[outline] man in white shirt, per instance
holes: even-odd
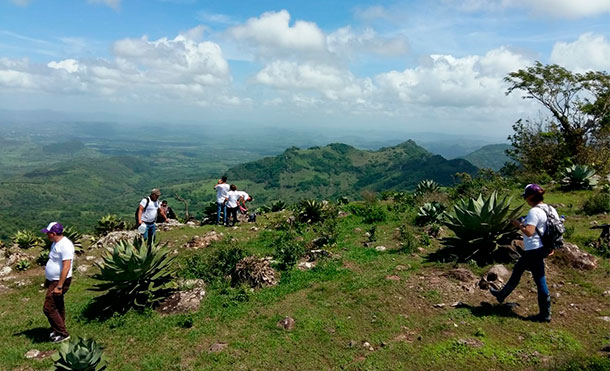
[[[222,211],[224,224],[227,225],[228,221],[227,214],[227,208],[225,202],[228,193],[231,187],[227,183],[227,177],[223,176],[214,187],[217,193],[216,197],[217,207],[217,225],[220,224],[220,217]]]
[[[246,214],[248,210],[247,205],[246,207],[246,202],[251,202],[252,198],[247,192],[243,191],[237,191],[237,192],[240,196],[239,208],[242,214]]]
[[[138,229],[143,236],[144,240],[147,240],[148,246],[151,246],[154,240],[156,232],[156,222],[158,213],[161,213],[164,218],[165,216],[164,211],[160,207],[159,198],[161,194],[160,190],[155,188],[151,192],[150,196],[142,199],[138,209],[137,219]],[[140,228],[143,223],[146,228]]]
[[[243,200],[241,193],[237,191],[236,185],[232,184],[230,187],[230,191],[228,192],[224,202],[225,202],[227,208],[227,212],[231,218],[232,222],[232,226],[235,226],[237,219],[237,210],[238,212],[240,202]],[[228,219],[225,225],[228,226]]]
[[[73,244],[67,237],[63,236],[63,226],[57,222],[52,222],[40,232],[48,234],[46,235],[52,243],[48,261],[45,267],[45,286],[47,289],[43,306],[43,310],[51,326],[52,331],[50,335],[52,341],[56,343],[68,340],[70,337],[67,331],[65,321],[65,313],[64,296],[67,292],[70,286],[72,278],[72,265],[75,250]]]

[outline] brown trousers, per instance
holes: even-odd
[[[43,311],[47,318],[53,331],[58,335],[67,336],[68,334],[65,323],[65,313],[64,296],[67,292],[71,283],[71,278],[67,278],[64,282],[61,295],[53,295],[53,291],[60,281],[53,281],[45,280],[45,286],[47,289],[43,307]]]

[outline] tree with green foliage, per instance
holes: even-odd
[[[607,148],[610,141],[610,75],[602,71],[592,71],[585,73],[574,73],[558,65],[547,65],[537,62],[532,66],[511,73],[504,79],[509,85],[506,95],[519,91],[524,92],[523,99],[535,99],[550,112],[550,116],[533,125],[529,122],[518,121],[514,128],[516,133],[508,138],[515,149],[507,151],[510,156],[524,165],[526,169],[534,159],[535,147],[542,143],[549,147],[554,158],[559,158],[559,162],[568,159],[576,163],[594,163],[598,169],[603,168],[607,169],[610,164],[610,155],[601,149]],[[561,164],[551,163],[552,167],[547,167],[549,161],[540,160],[536,167],[544,166],[547,171],[555,173]]]

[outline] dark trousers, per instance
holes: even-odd
[[[53,292],[60,281],[53,281],[45,280],[45,286],[47,289],[43,307],[43,311],[47,318],[53,331],[58,335],[67,336],[68,334],[65,323],[65,313],[64,296],[67,292],[71,283],[71,278],[67,278],[64,283],[61,295],[53,295]]]
[[[238,207],[232,208],[227,207],[227,212],[231,219],[233,227],[236,223],[237,219],[237,212],[239,208]],[[227,226],[228,224],[228,219],[226,222]]]
[[[526,270],[530,271],[537,286],[538,293],[538,297],[543,298],[549,297],[549,292],[546,280],[544,259],[548,256],[549,252],[545,247],[537,249],[525,251],[515,265],[510,278],[506,285],[506,286],[511,288],[511,291],[517,286],[523,273]]]

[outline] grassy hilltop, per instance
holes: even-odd
[[[75,271],[75,280],[67,296],[68,327],[73,335],[93,337],[104,346],[110,370],[259,369],[295,370],[314,369],[387,370],[406,369],[421,370],[608,369],[610,361],[600,349],[609,343],[610,323],[602,318],[610,315],[610,260],[598,256],[598,268],[584,272],[567,265],[558,257],[548,259],[548,280],[553,299],[553,320],[549,325],[526,321],[521,317],[537,312],[535,286],[528,273],[508,301],[519,303],[516,307],[497,305],[486,290],[478,289],[477,281],[489,268],[470,263],[441,263],[428,260],[430,255],[441,247],[439,239],[429,236],[423,228],[415,225],[416,206],[390,200],[359,202],[337,207],[346,212],[333,223],[293,230],[287,223],[293,211],[263,214],[255,224],[244,223],[233,229],[210,226],[181,228],[159,234],[176,257],[175,275],[186,278],[207,277],[206,295],[199,310],[192,314],[163,316],[152,310],[115,315],[106,320],[91,319],[86,313],[87,304],[98,294],[88,290],[96,282],[90,276],[98,271],[87,258],[101,256],[105,250],[85,246],[85,252],[76,259],[76,266],[89,266],[86,272]],[[43,269],[35,268],[13,274],[16,279],[3,282],[9,288],[1,292],[0,361],[3,369],[48,369],[51,360],[26,360],[23,355],[30,349],[53,350],[58,347],[46,342],[48,324],[41,312]],[[275,256],[278,239],[288,233],[296,233],[295,240],[309,246],[319,235],[334,232],[336,242],[323,247],[332,255],[319,258],[314,269],[302,271],[294,267],[279,269],[279,284],[275,287],[252,290],[239,286],[231,287],[226,280],[210,281],[208,261],[223,251],[238,249],[248,255]],[[610,216],[601,214],[588,217],[582,213],[582,204],[592,191],[564,192],[557,190],[549,192],[548,202],[558,205],[559,212],[568,216],[569,240],[584,247],[600,233],[589,229],[591,223],[609,223]],[[204,236],[214,230],[224,235],[222,240],[202,249],[194,250],[184,246],[193,236]],[[356,212],[365,206],[381,210],[382,217],[372,220]],[[291,332],[280,329],[275,324],[286,316],[294,317],[296,326]],[[453,273],[455,268],[463,268],[473,275],[465,279]],[[517,189],[513,189],[513,206],[521,205]],[[228,344],[219,352],[211,351],[212,344]],[[37,254],[40,250],[24,250],[29,254]]]

